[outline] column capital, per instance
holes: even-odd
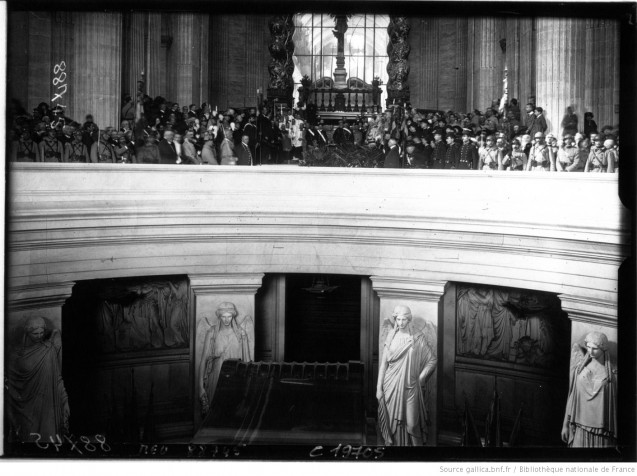
[[[262,282],[264,275],[263,273],[229,273],[227,274],[192,274],[188,275],[192,289],[196,295],[202,295],[216,293],[245,294],[254,293],[262,286]]]
[[[371,276],[370,278],[373,284],[374,291],[382,298],[405,298],[428,301],[438,301],[444,293],[447,281],[426,280],[411,278],[392,277],[382,276]]]
[[[618,311],[616,302],[571,295],[562,294],[558,296],[560,297],[562,310],[568,313],[569,319],[594,325],[599,325],[617,328],[617,315]]]
[[[31,285],[13,287],[8,289],[7,311],[20,311],[32,309],[61,306],[71,296],[73,287],[76,282],[63,282],[59,283]]]

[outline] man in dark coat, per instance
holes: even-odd
[[[274,149],[276,142],[276,133],[269,115],[269,110],[267,107],[263,107],[261,113],[257,112],[256,127],[257,125],[257,141],[259,146],[258,151],[258,163],[267,163],[275,160],[273,148]]]
[[[462,139],[462,147],[461,145],[457,168],[462,169],[477,170],[479,159],[478,149],[471,139],[473,136],[470,130],[463,130]]]
[[[252,154],[249,147],[249,136],[246,134],[244,134],[241,139],[241,143],[235,147],[234,152],[238,159],[237,161],[237,165],[245,165],[249,166],[254,164]]]
[[[178,155],[176,150],[176,146],[174,142],[174,132],[171,130],[165,130],[164,133],[164,139],[159,142],[158,146],[160,157],[160,164],[177,164]]]
[[[418,149],[415,143],[409,142],[406,146],[405,168],[426,168],[427,164],[427,160],[425,155],[423,151]]]
[[[444,168],[445,159],[447,150],[447,146],[442,139],[443,135],[441,130],[436,130],[434,133],[434,144],[433,148],[432,159],[433,163],[432,168],[436,169],[440,169]]]
[[[387,153],[384,163],[384,168],[401,168],[400,153],[399,149],[397,145],[397,141],[391,137],[388,142],[389,151]]]

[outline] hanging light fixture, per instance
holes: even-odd
[[[318,275],[313,277],[312,287],[301,288],[304,290],[313,294],[326,294],[331,292],[338,288],[338,286],[330,286],[329,279],[325,276]]]

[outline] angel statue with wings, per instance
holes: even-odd
[[[215,312],[218,322],[210,322],[208,317],[203,318],[199,326],[198,334],[205,332],[200,363],[198,385],[200,401],[203,415],[207,414],[216,388],[223,362],[228,359],[240,359],[247,362],[252,360],[250,340],[254,338],[254,326],[251,316],[247,315],[241,320],[237,319],[238,312],[234,304],[230,302],[222,302],[217,308]]]
[[[377,397],[379,405],[378,422],[385,445],[390,446],[421,446],[426,443],[428,431],[428,419],[425,394],[422,389],[436,368],[437,360],[435,349],[436,335],[432,324],[426,324],[423,329],[418,331],[413,328],[411,311],[409,307],[402,305],[395,306],[391,319],[385,320],[381,334],[381,342],[384,337],[384,345],[381,351],[377,389]]]
[[[570,447],[604,447],[615,446],[617,441],[617,422],[616,405],[617,373],[615,367],[611,364],[608,349],[609,345],[607,336],[599,332],[589,332],[584,339],[585,348],[576,342],[572,347],[570,369],[570,382],[566,410],[561,435],[563,441]]]

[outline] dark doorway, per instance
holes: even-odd
[[[286,281],[285,360],[289,362],[346,362],[352,360],[360,360],[361,310],[361,276],[337,275],[288,274]]]

